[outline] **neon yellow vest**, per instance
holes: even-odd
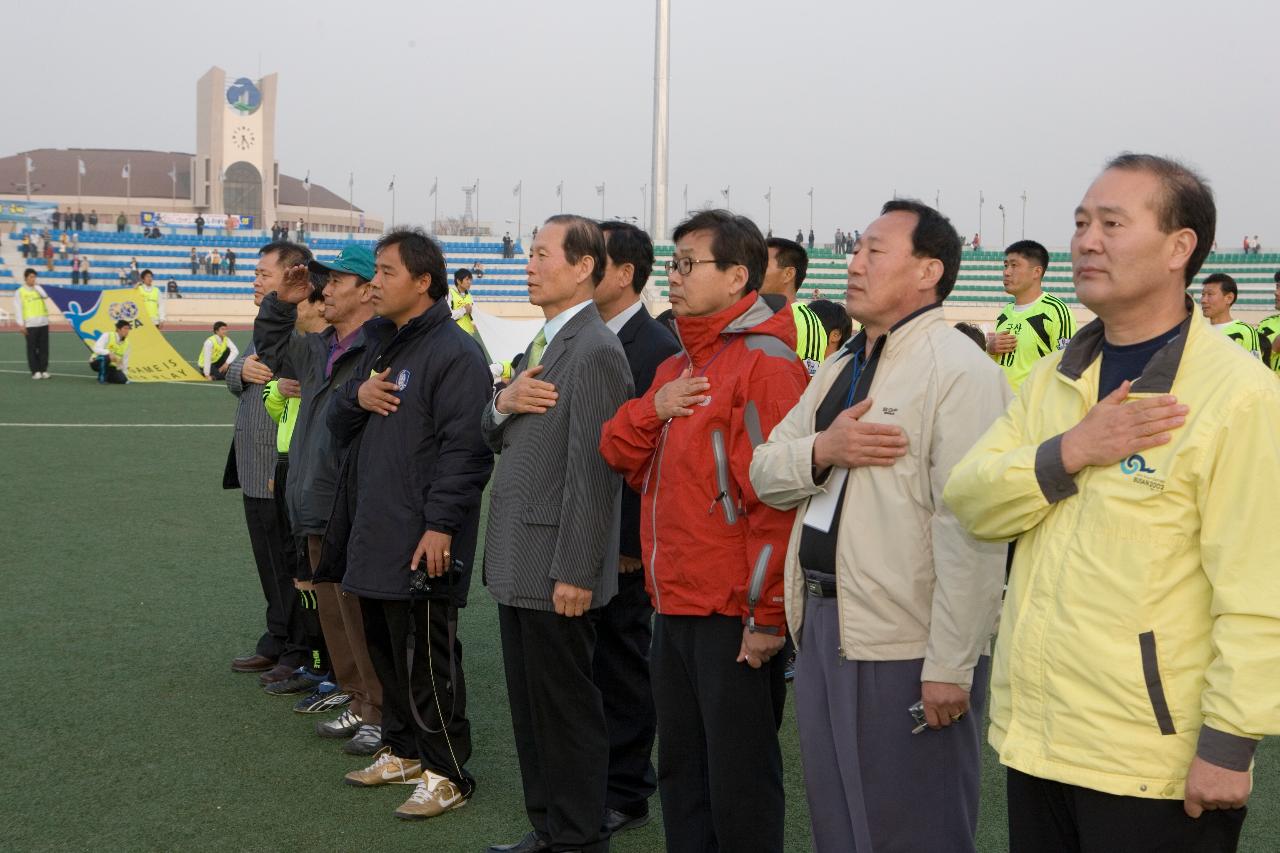
[[[204,343],[212,342],[209,367],[216,363],[229,346],[226,340],[215,334],[208,337]],[[203,355],[203,343],[201,349],[197,355],[196,362],[202,368],[206,366],[202,363]]]
[[[23,284],[20,288],[24,320],[48,316],[48,311],[44,299],[35,287],[29,287]]]
[[[160,290],[154,285],[148,289],[140,286],[138,287],[147,310],[148,315],[154,325],[159,319],[159,312]]]
[[[116,356],[122,362],[129,349],[130,345],[128,340],[121,340],[118,332],[111,332],[107,347],[110,353]]]
[[[473,298],[470,292],[464,294],[455,287],[451,287],[449,291],[451,312],[467,306],[473,305]],[[471,334],[475,333],[476,329],[471,316],[464,314],[456,320],[461,329]]]

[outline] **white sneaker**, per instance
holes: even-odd
[[[41,372],[33,372],[31,376],[32,380],[38,380],[42,378]]]
[[[365,787],[389,784],[417,784],[422,777],[421,762],[417,759],[401,758],[393,755],[389,747],[383,747],[377,754],[377,760],[368,767],[346,774],[344,781],[350,785]]]
[[[50,379],[50,375],[47,371],[43,371],[45,372],[42,372],[40,378],[43,379]]]

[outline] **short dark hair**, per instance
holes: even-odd
[[[24,270],[23,275],[24,281],[28,276],[37,276],[37,271],[33,268],[28,267]],[[1277,273],[1278,280],[1280,280],[1280,273]]]
[[[218,333],[219,329],[227,327],[227,323],[223,321],[217,321],[213,324],[212,329],[213,333]]]
[[[470,269],[463,267],[454,271],[453,277],[455,283],[465,279],[469,279],[473,277],[473,275]]]
[[[953,327],[967,336],[985,352],[987,348],[986,336],[981,329],[974,325],[964,322],[957,322]],[[1006,250],[1006,254],[1010,253]]]
[[[306,299],[307,303],[314,304],[322,302],[324,298],[324,289],[327,284],[327,276],[323,278],[312,272],[312,288]],[[368,285],[369,281],[357,275],[358,286]]]
[[[140,279],[149,276],[155,277],[151,269],[143,269],[139,275]]]
[[[1026,259],[1035,266],[1039,266],[1047,272],[1050,260],[1049,252],[1043,245],[1033,240],[1019,240],[1007,247],[1004,253],[1005,255],[1016,254]]]
[[[713,233],[712,252],[718,269],[724,270],[739,264],[747,268],[748,275],[745,292],[758,291],[762,284],[768,257],[765,239],[753,221],[744,216],[736,215],[725,209],[709,209],[696,212],[678,225],[673,233],[673,242],[679,242],[685,235],[699,231],[708,231]]]
[[[828,337],[832,331],[838,331],[838,345],[843,346],[852,336],[852,321],[846,310],[845,306],[828,299],[818,299],[809,302],[807,307],[819,318]]]
[[[593,258],[592,286],[598,285],[603,279],[605,271],[605,243],[602,231],[596,222],[581,216],[570,214],[557,214],[547,219],[543,226],[557,224],[564,225],[566,229],[562,247],[567,261],[571,264],[575,264],[583,258],[588,256]]]
[[[398,228],[386,234],[375,245],[375,254],[391,247],[397,247],[402,262],[415,279],[429,274],[430,280],[427,295],[434,300],[441,300],[447,296],[448,289],[444,256],[439,244],[420,228]]]
[[[795,269],[795,283],[797,291],[805,279],[809,261],[807,253],[803,246],[796,242],[785,238],[773,237],[766,240],[766,248],[777,248],[777,263],[780,269],[789,267]]]
[[[1280,271],[1278,271],[1273,275],[1273,280],[1278,284],[1280,284]]]
[[[132,328],[132,324],[130,320],[120,319],[115,324],[115,329],[118,330],[127,327]]]
[[[289,241],[279,240],[267,243],[257,251],[260,258],[273,253],[278,254],[280,262],[286,269],[296,266],[310,263],[313,258],[310,249],[301,244]]]
[[[614,220],[601,223],[599,227],[607,237],[605,244],[608,258],[618,265],[630,263],[633,267],[631,287],[638,294],[642,292],[651,274],[655,259],[653,243],[648,234],[633,224]]]
[[[1206,277],[1201,286],[1214,284],[1218,286],[1223,294],[1228,294],[1232,296],[1232,306],[1238,299],[1238,287],[1236,282],[1233,277],[1225,273],[1213,273]]]
[[[940,260],[943,266],[943,272],[936,285],[937,302],[943,302],[953,290],[960,268],[963,242],[960,236],[948,219],[935,209],[917,200],[909,199],[894,199],[885,203],[881,211],[882,215],[894,212],[906,212],[915,214],[918,220],[912,234],[913,256],[920,258],[930,258]]]
[[[1106,164],[1106,170],[1143,171],[1152,174],[1160,181],[1162,192],[1155,211],[1161,230],[1166,234],[1186,227],[1194,232],[1197,241],[1184,271],[1185,286],[1189,286],[1212,250],[1216,229],[1216,206],[1212,192],[1206,180],[1188,167],[1172,159],[1148,154],[1124,152]]]

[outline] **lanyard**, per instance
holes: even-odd
[[[857,387],[861,376],[866,365],[864,350],[860,350],[853,355],[853,367],[850,385],[843,408],[847,409],[852,406]]]

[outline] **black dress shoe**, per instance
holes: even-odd
[[[293,675],[297,668],[296,666],[277,663],[275,666],[260,675],[259,681],[262,686],[266,686],[288,678]]]
[[[488,853],[539,853],[550,850],[551,845],[549,839],[542,837],[535,831],[531,831],[519,841],[512,844],[490,845],[487,849]]]
[[[617,833],[642,826],[648,823],[651,816],[647,811],[638,815],[632,815],[613,808],[606,808],[603,826],[603,833],[610,836]]]
[[[232,671],[244,673],[255,672],[265,672],[277,664],[276,659],[254,653],[254,654],[241,656],[234,658],[231,664]]]

